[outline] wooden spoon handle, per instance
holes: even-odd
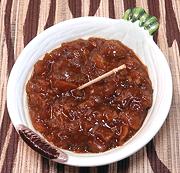
[[[88,86],[100,81],[101,80],[113,74],[118,72],[118,71],[126,68],[126,65],[124,64],[120,66],[116,68],[115,68],[108,72],[90,81],[84,84],[77,88],[79,90],[83,89],[87,87],[88,87]]]

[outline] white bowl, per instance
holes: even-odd
[[[7,102],[9,114],[13,124],[17,128],[20,123],[35,131],[32,126],[29,116],[26,110],[26,106],[24,102],[24,86],[29,74],[32,70],[34,64],[47,52],[58,46],[62,43],[79,38],[87,38],[91,36],[96,37],[102,37],[106,39],[114,39],[119,40],[132,49],[139,56],[143,63],[147,65],[154,91],[153,96],[153,104],[151,109],[150,109],[141,129],[127,142],[124,145],[99,154],[79,154],[64,150],[63,150],[68,156],[68,160],[63,164],[78,166],[95,166],[107,164],[123,159],[133,154],[149,142],[155,135],[161,127],[167,116],[170,108],[172,96],[172,79],[169,67],[163,54],[154,42],[152,38],[147,31],[139,27],[137,22],[134,23],[120,19],[112,19],[100,17],[83,17],[65,21],[55,25],[44,31],[33,39],[24,49],[18,58],[11,72],[8,83],[7,92]],[[56,159],[57,163],[62,161]]]

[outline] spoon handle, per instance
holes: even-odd
[[[123,69],[126,68],[126,65],[124,64],[120,66],[116,68],[115,68],[108,72],[90,81],[84,84],[77,88],[79,90],[83,89],[87,87],[88,87],[88,86],[100,81],[101,80],[113,74],[118,72],[118,71]]]

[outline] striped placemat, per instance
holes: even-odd
[[[180,46],[180,34],[179,30],[180,24],[180,0],[0,0],[0,172],[7,173],[42,173],[95,173],[149,173],[153,172],[158,173],[167,173],[171,172],[176,173],[180,172],[180,116],[180,58],[179,54]],[[6,103],[6,86],[8,77],[11,69],[21,51],[31,39],[44,30],[54,24],[71,18],[83,16],[101,16],[120,19],[125,9],[140,6],[147,10],[152,15],[157,16],[160,22],[160,27],[154,38],[158,45],[166,56],[172,72],[173,78],[173,87],[174,91],[172,104],[168,118],[161,129],[156,136],[150,143],[135,154],[130,157],[116,163],[100,167],[86,168],[81,168],[66,166],[49,161],[32,150],[20,139],[15,131],[8,115]]]

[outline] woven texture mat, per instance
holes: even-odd
[[[49,173],[47,172],[56,173],[56,172],[63,173],[135,173],[167,173],[171,172],[176,173],[180,172],[180,124],[180,58],[179,54],[180,46],[180,0],[0,0],[0,172],[7,173],[13,172],[14,173]],[[173,80],[173,99],[169,115],[162,128],[151,142],[135,154],[130,157],[116,163],[105,166],[89,168],[81,168],[66,166],[49,161],[42,157],[27,146],[18,136],[12,124],[8,115],[6,103],[6,90],[7,80],[11,69],[21,51],[31,39],[44,30],[54,24],[71,18],[83,16],[101,16],[120,19],[125,9],[136,6],[141,6],[152,15],[157,16],[160,22],[160,27],[158,32],[155,36],[155,40],[167,58],[169,64],[172,72]]]

